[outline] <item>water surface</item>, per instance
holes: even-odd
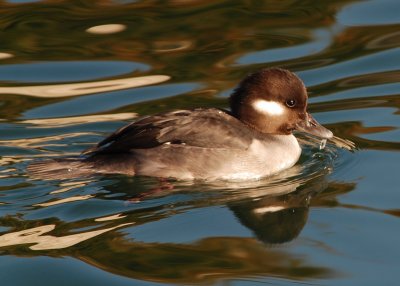
[[[395,285],[399,278],[400,194],[399,190],[400,134],[399,101],[400,55],[400,6],[396,0],[374,1],[185,1],[3,1],[0,5],[0,278],[4,285],[176,285],[200,284],[209,285],[290,285],[307,284],[330,285]],[[34,160],[62,156],[76,155],[119,127],[141,116],[182,108],[209,107],[227,108],[227,97],[241,78],[254,70],[275,66],[286,68],[297,73],[306,83],[310,98],[309,108],[318,120],[342,138],[353,141],[358,148],[354,153],[329,143],[324,150],[299,134],[304,149],[300,162],[292,168],[273,177],[254,182],[161,182],[157,179],[111,175],[69,180],[34,180],[27,175],[26,166]]]

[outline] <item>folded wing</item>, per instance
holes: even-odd
[[[152,148],[164,144],[182,144],[199,147],[210,148],[224,148],[247,149],[250,144],[253,137],[252,131],[247,128],[243,128],[243,123],[238,120],[227,112],[219,109],[212,108],[210,109],[180,110],[146,117],[121,128],[106,138],[95,146],[83,152],[83,154],[116,153],[121,153],[128,152],[134,149],[143,149]]]

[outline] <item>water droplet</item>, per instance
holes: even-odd
[[[320,143],[319,149],[322,150],[324,149],[326,145],[327,139],[322,139]]]

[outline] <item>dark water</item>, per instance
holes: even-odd
[[[173,1],[1,1],[0,10],[0,285],[158,285],[162,284],[273,285],[396,285],[400,277],[400,191],[399,187],[400,113],[400,2],[395,0],[357,1]],[[169,110],[202,106],[227,107],[226,98],[240,79],[249,72],[269,66],[280,66],[296,72],[306,83],[310,96],[310,109],[317,119],[341,137],[353,141],[359,149],[353,153],[330,144],[322,151],[315,145],[305,144],[300,162],[287,172],[258,182],[220,183],[160,182],[156,179],[107,176],[61,181],[43,181],[30,179],[25,172],[27,164],[36,159],[78,154],[110,132],[136,117]]]

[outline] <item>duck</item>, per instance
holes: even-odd
[[[59,158],[34,162],[27,168],[31,175],[45,179],[64,179],[97,174],[123,174],[131,176],[145,176],[183,180],[249,180],[267,177],[294,166],[300,158],[301,147],[293,132],[298,131],[325,139],[333,138],[333,132],[319,124],[307,110],[308,95],[305,85],[299,77],[289,70],[278,68],[266,68],[247,75],[233,91],[229,98],[230,109],[208,108],[200,108],[184,110],[176,110],[143,117],[117,130],[94,146],[82,152],[81,156],[74,158]]]

